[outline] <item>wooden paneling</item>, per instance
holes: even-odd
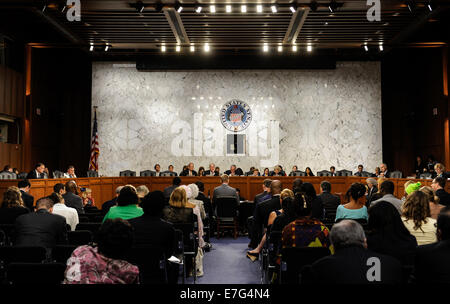
[[[0,144],[0,164],[3,166],[8,164],[9,165],[14,168],[22,168],[22,145],[15,144],[1,143]]]
[[[24,106],[24,85],[23,83],[24,79],[22,74],[12,69],[2,66],[0,66],[0,114],[3,114],[15,117],[22,118],[24,114],[23,110]]]
[[[161,190],[172,184],[172,177],[101,177],[99,178],[79,178],[75,180],[79,187],[86,187],[91,189],[96,206],[100,208],[102,204],[115,196],[115,189],[119,186],[130,184],[134,186],[145,185],[152,191]],[[328,180],[332,185],[332,192],[341,196],[341,201],[346,202],[345,193],[352,183],[358,182],[365,183],[366,178],[354,177],[300,177],[305,182],[309,182],[313,184],[318,194],[320,193],[319,187],[321,181]],[[248,200],[253,201],[255,195],[262,192],[262,183],[266,177],[230,177],[230,186],[241,188],[241,195]],[[53,186],[57,183],[66,183],[69,179],[43,179],[39,180],[30,180],[32,186],[30,192],[36,199],[49,195],[53,192]],[[200,180],[205,184],[205,194],[209,193],[212,195],[214,188],[220,185],[220,178],[216,177],[181,177],[183,185],[190,184]],[[411,179],[391,179],[395,185],[395,194],[399,199],[404,195],[404,183]],[[4,191],[10,186],[17,186],[17,180],[0,180],[0,197],[2,197]],[[282,183],[282,188],[288,188],[292,190],[292,184],[296,177],[280,177],[279,179]],[[426,180],[418,180],[424,185],[431,186],[431,179]],[[450,191],[450,183],[447,183],[447,191]]]

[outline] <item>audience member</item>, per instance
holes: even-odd
[[[314,187],[311,183],[307,182],[304,182],[300,187],[300,193],[304,195],[305,196],[307,201],[310,202],[312,210],[312,218],[319,219],[317,220],[322,220],[324,216],[324,210],[323,203],[321,197],[317,196],[316,191]]]
[[[30,182],[26,179],[22,180],[21,179],[18,183],[18,187],[22,196],[22,199],[25,206],[26,207],[31,211],[33,212],[34,210],[34,198],[33,196],[29,194],[29,189],[30,191],[31,186]]]
[[[199,189],[197,185],[193,183],[186,186],[185,187],[187,197],[188,201],[189,202],[196,205],[200,211],[200,213],[202,220],[205,220],[206,216],[206,212],[203,203],[203,201],[196,199],[199,193]]]
[[[66,219],[66,223],[71,226],[71,231],[75,231],[77,225],[78,225],[79,221],[79,217],[77,212],[75,208],[67,207],[65,204],[64,199],[61,194],[54,192],[48,197],[52,200],[53,204],[53,214],[57,214],[62,216]]]
[[[292,197],[290,196],[283,198],[282,202],[282,206],[283,212],[278,216],[274,220],[270,231],[277,231],[282,232],[285,226],[292,222],[299,217],[299,205],[304,203],[302,194],[297,194]]]
[[[382,177],[389,178],[390,176],[390,172],[388,171],[387,164],[383,163],[380,166],[380,171],[379,176]]]
[[[195,176],[199,175],[197,173],[194,169],[194,165],[192,162],[188,164],[187,168],[183,170],[180,174],[180,176]]]
[[[359,164],[361,165],[358,165],[358,169],[357,170],[354,174],[354,176],[364,177],[363,176],[363,165]]]
[[[123,186],[118,186],[115,191],[115,197],[112,199],[104,203],[103,202],[102,209],[102,214],[105,215],[107,214],[110,208],[117,205],[117,197],[119,196],[121,189],[122,191]]]
[[[264,179],[262,186],[263,192],[256,195],[253,201],[254,203],[253,216],[248,219],[248,226],[250,242],[248,245],[249,248],[255,248],[257,247],[262,236],[260,226],[256,224],[255,219],[256,221],[256,213],[258,204],[271,198],[270,190],[270,186],[273,180],[269,179]]]
[[[210,163],[209,166],[209,170],[207,170],[204,172],[204,176],[219,176],[219,173],[215,171],[215,167],[216,168],[214,163]]]
[[[331,183],[328,181],[322,181],[320,185],[321,194],[318,197],[321,199],[322,203],[325,213],[324,219],[331,220],[335,220],[336,216],[336,211],[337,209],[340,204],[340,197],[336,195],[331,194]]]
[[[421,183],[420,182],[414,183],[414,182],[410,184],[405,188],[405,191],[408,196],[409,195],[416,191],[420,189],[421,185]]]
[[[446,207],[438,214],[437,225],[437,242],[423,246],[419,246],[416,253],[414,277],[417,283],[432,284],[443,284],[441,283],[450,284],[450,264],[448,261],[450,254],[450,207]]]
[[[294,194],[296,194],[301,191],[301,187],[303,183],[302,179],[298,178],[296,178],[293,182],[293,190]]]
[[[281,209],[272,211],[269,216],[268,222],[267,225],[268,229],[266,234],[264,234],[258,246],[253,250],[247,252],[247,257],[248,257],[253,261],[255,261],[258,257],[266,241],[267,237],[267,233],[271,232],[270,231],[270,228],[276,218],[285,212],[283,211],[284,205],[283,203],[285,198],[289,197],[293,198],[294,197],[294,193],[289,189],[285,189],[281,192],[280,197],[281,205]]]
[[[429,197],[423,192],[417,191],[409,195],[403,205],[402,218],[404,224],[411,234],[416,237],[418,245],[422,245],[432,243],[436,241],[436,220],[431,217],[429,202]]]
[[[39,199],[36,203],[36,212],[31,212],[17,217],[14,226],[15,237],[14,246],[40,246],[49,249],[58,244],[67,244],[67,234],[66,221],[64,217],[60,215],[52,214],[53,210],[53,203],[51,199],[47,197]]]
[[[75,169],[73,165],[69,165],[67,170],[65,174],[64,172],[64,178],[77,178],[77,176],[75,174]]]
[[[371,203],[374,199],[375,195],[378,191],[377,182],[375,179],[370,177],[366,179],[367,188],[366,197],[366,207],[369,208]],[[378,198],[381,198],[381,194],[380,197]]]
[[[45,165],[41,163],[37,163],[39,164],[36,164],[35,169],[28,173],[27,177],[25,178],[30,179],[41,179],[46,178],[45,167]],[[47,176],[48,178],[48,175]]]
[[[229,177],[227,174],[223,174],[221,177],[222,184],[214,189],[213,193],[212,202],[214,210],[217,206],[216,202],[218,197],[222,196],[235,197],[236,199],[236,206],[238,206],[240,202],[239,197],[236,191],[236,189],[229,186]]]
[[[431,185],[431,186],[435,192],[436,196],[440,197],[439,198],[439,202],[441,205],[450,206],[450,194],[445,191],[446,179],[442,177],[435,177],[433,181]]]
[[[204,192],[205,191],[204,187],[204,183],[200,181],[198,181],[195,183],[197,186],[199,191],[197,196],[196,199],[202,201],[205,211],[207,214],[207,216],[212,217],[213,213],[212,211],[212,207],[210,198],[205,195]]]
[[[138,206],[139,201],[138,196],[136,192],[136,188],[131,185],[125,185],[121,190],[119,195],[117,198],[117,205],[110,208],[108,212],[104,217],[103,222],[110,219],[120,218],[126,220],[141,216],[143,212],[142,208]]]
[[[392,204],[395,206],[401,215],[403,202],[395,197],[393,194],[394,194],[394,189],[395,187],[393,182],[389,180],[384,180],[381,184],[379,189],[382,196],[382,198],[376,200],[371,203],[371,206],[373,206],[377,203],[381,201],[386,201]]]
[[[305,172],[306,176],[314,176],[314,175],[311,169],[309,168],[311,167],[306,167]]]
[[[161,219],[163,210],[165,206],[164,196],[161,191],[153,191],[146,195],[143,199],[141,204],[143,209],[144,214],[142,216],[128,220],[129,222],[134,229],[134,246],[142,246],[149,245],[163,248],[167,258],[171,257],[175,251],[175,230],[172,224],[162,219]]]
[[[243,202],[241,201],[246,201],[246,198],[242,196],[241,197],[241,192],[239,188],[236,188],[236,191],[238,195],[240,201]]]
[[[367,208],[364,203],[361,202],[360,198],[364,197],[366,189],[362,183],[353,183],[349,189],[346,194],[349,203],[343,205],[339,205],[336,212],[336,222],[342,219],[364,220],[367,221],[368,217]]]
[[[334,255],[325,257],[308,266],[303,269],[301,278],[303,283],[312,284],[399,284],[402,282],[402,270],[401,263],[396,259],[386,255],[379,254],[367,249],[366,238],[362,226],[358,223],[352,220],[344,220],[332,226],[330,234],[330,239],[335,251]]]
[[[0,209],[0,224],[14,224],[16,218],[22,215],[30,212],[28,208],[25,207],[19,188],[12,186],[7,188],[3,194],[3,198],[2,203]]]
[[[78,214],[84,214],[83,202],[82,198],[78,195],[77,186],[75,182],[73,181],[67,181],[65,185],[66,192],[63,196],[65,203],[66,206],[74,208],[77,210]]]
[[[170,196],[174,189],[180,186],[181,182],[181,178],[179,177],[174,177],[172,183],[172,185],[165,188],[163,192],[164,194],[165,200],[166,198],[166,204],[169,200]]]
[[[3,169],[0,173],[4,172],[9,173],[14,173],[13,170],[13,168],[9,165],[5,165]]]
[[[63,183],[58,183],[53,186],[53,188],[54,192],[58,194],[63,195],[66,193],[65,186]]]
[[[270,191],[270,187],[272,180],[270,179],[265,179],[263,182],[262,186],[263,192],[256,195],[253,201],[255,205],[255,206],[262,202],[271,198]]]
[[[271,212],[277,210],[281,209],[280,194],[281,196],[282,185],[281,181],[277,180],[273,180],[271,183],[270,190],[272,198],[262,202],[255,206],[256,210],[255,211],[255,222],[256,228],[257,226],[260,231],[263,227],[267,227],[268,219]]]
[[[144,185],[139,185],[141,186],[136,187],[136,192],[138,196],[140,202],[149,192],[149,191],[148,187]]]
[[[426,172],[426,167],[422,160],[423,159],[419,156],[417,156],[416,159],[414,168],[415,172],[416,178],[419,178],[422,173]]]
[[[430,215],[433,219],[437,219],[439,212],[446,206],[439,204],[439,197],[436,196],[432,188],[428,186],[423,186],[425,187],[420,188],[419,192],[420,191],[424,192],[428,197],[430,209]]]
[[[128,222],[121,219],[111,219],[104,222],[100,228],[96,236],[97,247],[86,245],[76,248],[67,262],[64,284],[134,284],[139,283],[139,270],[137,266],[131,264],[125,260],[129,251],[133,244],[133,234],[131,225]]]
[[[416,239],[405,226],[396,208],[390,203],[385,201],[381,201],[369,209],[369,213],[368,230],[370,231],[367,236],[367,243],[368,249],[381,254],[385,254],[397,258],[405,266],[412,267],[414,263],[414,256],[417,245]]]
[[[401,199],[402,203],[403,202],[405,201],[407,196],[408,196],[408,194],[406,190],[409,185],[414,183],[414,181],[413,180],[409,180],[405,182],[403,186],[404,190],[404,193]]]
[[[88,188],[81,188],[81,196],[83,204],[83,207],[85,211],[88,209],[97,209],[96,207],[94,198],[92,196],[92,189]]]

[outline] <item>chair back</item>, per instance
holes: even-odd
[[[140,171],[140,175],[141,177],[144,176],[156,176],[156,172],[151,170],[143,170],[145,171]]]
[[[4,265],[14,262],[41,263],[47,260],[47,252],[46,248],[38,246],[6,246],[4,247],[0,247],[0,261],[2,261]]]
[[[317,174],[317,176],[331,176],[331,172],[327,170],[321,170],[323,171],[318,171]]]
[[[17,175],[17,179],[26,179],[26,178],[28,174],[27,172],[22,172]]]
[[[98,171],[93,170],[89,170],[88,172],[87,170],[87,177],[98,177]]]
[[[97,231],[98,231],[101,225],[101,222],[91,222],[87,223],[81,223],[77,224],[75,231],[78,231],[87,230],[91,231],[94,236]]]
[[[11,245],[12,245],[14,236],[14,224],[0,224],[0,230],[2,230],[3,231],[5,235],[5,239],[4,241],[6,246]]]
[[[294,171],[293,174],[293,176],[306,176],[306,172],[300,171]]]
[[[237,204],[236,197],[230,196],[218,196],[216,202],[216,211],[217,217],[221,219],[228,218],[233,219],[236,217],[237,213],[238,206]]]
[[[195,237],[194,230],[194,224],[192,223],[175,223],[173,224],[175,229],[181,231],[181,232],[183,236],[183,246],[184,254],[192,254],[196,255],[197,251],[198,244]]]
[[[126,170],[122,171],[120,171],[119,176],[131,177],[135,177],[136,175],[136,171]]]
[[[54,171],[53,172],[53,178],[64,178],[64,173],[60,171],[56,170]]]
[[[70,231],[67,233],[68,243],[71,245],[78,245],[78,246],[82,245],[86,245],[90,244],[93,240],[93,234],[91,231],[87,230],[78,230],[74,231]]]
[[[16,177],[15,173],[7,172],[0,172],[0,179],[16,179]]]
[[[419,178],[422,179],[430,179],[432,178],[432,174],[428,172],[420,174]]]
[[[366,171],[362,171],[361,176],[364,177],[370,177],[373,175],[371,173]]]
[[[336,171],[336,176],[352,176],[352,171],[344,169],[342,170]]]
[[[129,251],[128,256],[126,260],[131,263],[138,266],[140,279],[140,284],[165,284],[168,282],[167,277],[166,259],[163,248],[155,246],[137,246],[139,247],[134,247]]]
[[[51,285],[61,284],[64,279],[64,273],[67,265],[60,263],[12,263],[7,266],[7,281],[14,285],[29,285],[29,286],[38,284],[39,285],[45,284],[46,285],[53,284]]]
[[[303,267],[307,265],[311,265],[316,261],[323,257],[330,255],[329,249],[324,247],[308,247],[298,248],[293,247],[289,248],[282,248],[281,251],[282,264],[281,265],[281,271],[282,283],[295,284],[299,284],[299,276]]]
[[[161,176],[168,177],[174,176],[178,175],[174,172],[168,171],[163,171],[165,172],[161,172],[160,175]]]
[[[390,173],[390,178],[402,178],[402,172],[397,170]]]
[[[52,261],[65,264],[72,254],[74,250],[79,246],[75,245],[56,245],[52,250]]]

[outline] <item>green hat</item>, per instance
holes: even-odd
[[[418,183],[414,183],[407,186],[406,190],[405,190],[408,195],[409,195],[415,191],[419,190],[421,186],[421,184],[419,181]]]

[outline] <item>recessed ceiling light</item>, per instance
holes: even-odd
[[[195,51],[195,46],[193,45],[190,46],[190,51],[193,52]]]
[[[263,51],[266,52],[268,52],[269,48],[267,43],[264,43],[263,47]]]
[[[198,13],[200,13],[202,11],[202,7],[200,6],[198,6],[195,11]]]
[[[272,13],[277,13],[277,6],[276,5],[272,5],[271,7]]]
[[[312,46],[313,45],[309,44],[307,46],[307,52],[312,52]]]
[[[180,52],[181,50],[181,49],[180,45],[176,45],[176,52]]]
[[[211,51],[210,50],[210,48],[209,43],[205,43],[204,47],[204,51],[207,52]]]
[[[232,9],[232,6],[230,5],[226,5],[226,11],[227,13],[231,13]]]
[[[161,45],[161,52],[166,52],[166,46],[165,45]]]
[[[263,11],[263,9],[262,5],[258,5],[257,4],[256,9],[258,13],[262,13]]]
[[[292,46],[292,51],[295,52],[297,52],[297,46],[295,45]]]
[[[210,13],[216,13],[216,10],[215,5],[210,5]]]
[[[241,5],[241,11],[242,13],[246,13],[247,12],[247,8],[246,5]]]

